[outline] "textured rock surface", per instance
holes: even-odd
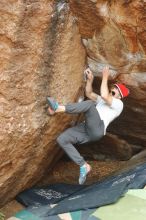
[[[115,173],[120,173],[127,170],[131,169],[137,165],[144,163],[145,163],[146,154],[146,150],[144,150],[144,151],[130,159],[131,160],[125,161],[110,160],[104,161],[97,160],[95,161],[87,160],[90,165],[92,166],[92,170],[89,174],[86,181],[86,184],[91,184],[91,183],[99,181],[109,176],[111,176]],[[78,180],[79,171],[79,167],[77,165],[70,161],[66,161],[60,160],[52,170],[51,171],[49,176],[45,175],[43,179],[38,183],[38,186],[46,185],[50,183],[59,182],[72,183],[77,184]]]
[[[120,119],[111,127],[110,132],[114,132],[115,134],[120,135],[129,142],[135,145],[141,145],[146,146],[146,29],[145,31],[146,23],[146,1],[142,0],[134,0],[130,1],[124,0],[116,0],[106,1],[108,0],[91,1],[81,0],[83,1],[74,0],[70,0],[71,4],[71,9],[78,18],[79,27],[88,56],[88,64],[100,81],[101,76],[101,71],[104,65],[107,64],[111,67],[111,81],[118,81],[127,84],[131,92],[130,96],[125,103],[126,103],[126,107]]]
[[[110,65],[112,74],[111,81],[120,81],[126,83],[129,87],[131,91],[131,95],[125,102],[125,109],[120,118],[108,130],[111,134],[100,144],[105,146],[102,153],[109,153],[108,147],[110,142],[110,151],[119,159],[127,159],[146,146],[146,36],[145,32],[146,20],[145,14],[146,6],[145,0],[120,0],[122,1],[114,0],[109,1],[103,0],[84,0],[80,1],[76,0],[12,0],[5,1],[0,0],[0,49],[1,53],[0,58],[0,159],[0,189],[1,193],[0,200],[0,206],[16,195],[21,190],[32,185],[39,180],[46,170],[54,164],[61,155],[55,143],[56,136],[66,127],[70,125],[72,117],[64,115],[58,115],[52,118],[48,117],[45,110],[45,100],[47,95],[55,96],[58,100],[64,103],[74,100],[82,84],[82,74],[85,62],[85,48],[87,52],[87,62],[97,77],[95,81],[95,89],[99,89],[102,68],[106,64]],[[81,43],[81,36],[84,47]]]
[[[127,160],[131,158],[133,154],[137,153],[135,148],[135,150],[134,150],[131,145],[127,143],[128,142],[124,140],[119,138],[120,137],[109,133],[107,133],[107,135],[103,137],[100,141],[91,144],[87,144],[82,147],[79,147],[79,150],[84,157],[86,158],[90,158],[90,160]],[[138,148],[137,151],[139,150]]]
[[[0,48],[1,52],[0,61],[0,127],[0,187],[1,194],[0,199],[0,206],[23,189],[35,183],[41,176],[50,163],[59,156],[58,149],[55,145],[56,135],[69,124],[70,118],[63,115],[51,118],[46,114],[45,108],[46,96],[51,95],[64,102],[75,99],[76,93],[81,85],[82,75],[85,59],[85,52],[82,45],[77,24],[69,9],[68,3],[59,3],[55,1],[44,0],[36,1],[13,1],[9,0],[6,2],[3,0],[0,3],[0,16],[1,22],[0,34],[1,44]]]

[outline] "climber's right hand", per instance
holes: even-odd
[[[91,72],[90,68],[88,68],[84,71],[85,77],[86,75],[86,80],[93,81],[94,77],[92,71]]]

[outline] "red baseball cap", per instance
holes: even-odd
[[[118,83],[113,85],[116,86],[118,89],[122,97],[123,98],[129,95],[129,89],[123,84]]]

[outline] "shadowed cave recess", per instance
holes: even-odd
[[[64,130],[80,120],[82,116],[72,116],[64,114],[58,114],[53,117],[48,116],[46,109],[46,96],[52,96],[62,103],[78,101],[84,94],[85,83],[83,79],[83,72],[88,65],[95,75],[94,84],[94,90],[99,93],[103,66],[109,65],[111,72],[109,83],[118,82],[125,83],[130,90],[130,96],[124,100],[124,110],[119,118],[109,126],[106,136],[96,143],[79,146],[80,153],[92,164],[93,169],[87,180],[87,184],[98,180],[134,163],[142,162],[145,158],[146,138],[146,35],[145,31],[146,23],[145,11],[146,7],[146,1],[142,0],[65,0],[27,0],[13,1],[9,0],[0,2],[1,23],[0,34],[1,45],[0,68],[0,179],[0,203],[1,207],[16,196],[21,191],[37,184],[42,185],[57,182],[77,183],[79,168],[68,159],[57,145],[56,140],[57,136]]]

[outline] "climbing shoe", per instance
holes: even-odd
[[[55,112],[58,108],[59,105],[57,101],[54,101],[56,100],[51,97],[47,97],[47,102],[51,109]]]
[[[91,170],[91,166],[90,165],[86,163],[85,165],[81,166],[80,165],[80,170],[79,183],[80,185],[84,184],[84,183],[86,180],[87,175]]]

